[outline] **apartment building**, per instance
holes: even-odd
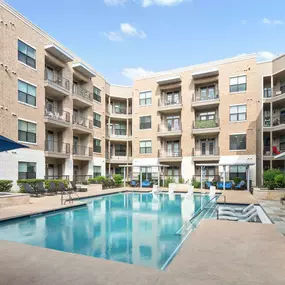
[[[0,134],[29,146],[29,149],[22,149],[0,154],[0,168],[2,179],[41,178],[55,179],[64,178],[81,182],[98,175],[111,175],[124,172],[122,165],[129,165],[126,169],[128,179],[137,178],[136,166],[140,166],[143,173],[146,177],[158,178],[158,165],[168,165],[164,170],[163,177],[170,177],[177,181],[182,178],[186,181],[201,180],[201,164],[206,165],[203,175],[210,180],[219,180],[222,170],[219,164],[236,163],[240,165],[227,167],[227,179],[246,176],[246,167],[241,163],[253,163],[251,170],[252,185],[261,185],[263,170],[274,167],[285,171],[283,153],[285,148],[285,55],[268,62],[257,63],[255,54],[230,58],[208,63],[157,73],[151,76],[135,80],[133,86],[125,87],[110,84],[91,66],[5,3],[0,2]]]

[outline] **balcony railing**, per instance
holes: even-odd
[[[66,154],[70,154],[70,144],[68,143],[64,143],[60,141],[46,140],[45,143],[45,151],[53,152],[58,153]]]
[[[89,91],[83,88],[76,84],[73,84],[72,89],[72,93],[77,96],[88,101],[93,102],[93,94]]]
[[[170,158],[181,157],[182,155],[182,150],[180,149],[178,150],[159,150],[158,153],[158,157],[161,158]]]
[[[65,122],[70,123],[70,113],[66,111],[62,110],[58,110],[58,109],[51,105],[47,105],[45,108],[45,114],[44,114],[46,118],[49,118],[54,120],[61,121]]]
[[[128,157],[126,152],[120,152],[118,151],[116,152],[112,154],[111,154],[107,152],[106,153],[106,158],[108,159],[112,159],[125,160],[131,158],[131,157],[130,153]]]
[[[193,128],[196,129],[213,128],[218,127],[219,125],[219,119],[214,119],[212,120],[197,120],[193,122]]]
[[[277,115],[279,116],[273,116],[272,119],[272,125],[273,127],[281,125],[284,125],[285,123],[285,116],[281,115]],[[264,117],[264,127],[271,127],[271,118],[269,117]]]
[[[176,123],[172,125],[168,124],[169,125],[163,124],[159,124],[158,127],[158,132],[173,132],[180,131],[182,130],[181,123],[182,122],[177,122],[179,123]]]
[[[121,137],[131,136],[132,134],[132,133],[130,130],[128,135],[126,130],[106,130],[106,136]]]
[[[73,145],[73,154],[75,155],[88,156],[92,156],[93,154],[93,149],[90,147],[83,146],[79,145]]]
[[[128,115],[132,114],[132,108],[130,107],[129,106],[128,111],[126,107],[118,107],[114,106],[116,107],[111,108],[113,107],[110,107],[111,113],[114,114],[120,114],[125,115],[130,114]]]
[[[182,103],[182,99],[183,98],[179,97],[174,99],[175,98],[170,99],[170,100],[166,98],[160,99],[158,99],[158,106],[160,107],[171,106],[180,105]]]
[[[73,124],[76,125],[85,127],[91,129],[93,129],[93,121],[79,115],[75,115],[74,113],[73,118]]]
[[[46,180],[69,180],[69,175],[45,175],[44,178]]]
[[[69,91],[70,89],[70,81],[67,79],[52,71],[47,69],[45,69],[45,80],[46,80],[55,84]]]
[[[219,155],[219,148],[217,147],[212,148],[208,147],[207,149],[194,149],[193,147],[192,152],[192,156],[214,156]]]
[[[201,101],[205,101],[219,99],[219,92],[217,88],[214,92],[208,93],[204,95],[205,94],[201,94],[198,92],[193,94],[192,97],[192,101],[194,102]]]

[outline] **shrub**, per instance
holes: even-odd
[[[91,184],[103,184],[106,179],[104,176],[96,176],[98,177],[88,179],[88,182]]]
[[[275,177],[281,174],[282,175],[283,175],[282,171],[278,169],[268,169],[270,170],[266,170],[263,175],[264,181],[264,186],[268,188],[269,190],[273,190],[276,187],[278,187],[277,183],[276,185]],[[276,178],[279,179],[281,178]],[[280,180],[279,181],[280,183]]]
[[[42,179],[20,179],[22,180],[17,180],[17,184],[20,188],[20,192],[23,193],[25,193],[25,190],[23,186],[24,183],[28,183],[31,187],[32,189],[36,190],[36,184],[39,182],[43,182],[46,180]]]
[[[240,177],[234,177],[233,180],[235,185],[239,184],[242,180]]]
[[[274,177],[274,181],[275,185],[277,188],[281,188],[284,187],[285,181],[285,176],[282,172],[282,174],[278,174]]]
[[[122,183],[123,178],[122,175],[118,174],[114,174],[116,175],[113,175],[113,179],[116,186],[120,186]]]
[[[175,183],[175,180],[173,178],[169,177],[167,177],[165,181],[165,187],[169,187],[170,182],[171,183]]]
[[[181,176],[179,179],[179,183],[182,184],[184,184],[185,181],[184,180]]]
[[[45,188],[49,189],[50,187],[50,182],[54,182],[56,187],[58,188],[59,186],[59,182],[65,183],[64,184],[64,185],[67,189],[68,188],[68,184],[69,182],[70,181],[66,180],[61,179],[63,180],[57,179],[59,180],[45,180]]]
[[[201,182],[197,181],[195,180],[196,179],[192,180],[192,186],[195,188],[200,188],[201,186]]]
[[[13,184],[13,181],[11,180],[0,180],[0,192],[10,192]]]

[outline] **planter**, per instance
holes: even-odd
[[[282,198],[285,197],[285,189],[281,189],[269,190],[265,188],[260,188],[262,189],[256,188],[254,188],[253,193],[254,198],[261,200],[269,200],[278,201]]]

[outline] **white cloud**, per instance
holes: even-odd
[[[122,5],[129,0],[104,0],[105,4],[108,5],[113,6]]]
[[[257,53],[257,57],[259,61],[266,61],[271,60],[277,56],[278,55],[271,52],[267,51],[262,51]]]
[[[141,30],[137,30],[135,27],[128,23],[121,23],[121,25],[120,25],[122,33],[123,33],[128,36],[130,36],[142,38],[146,38],[146,36],[145,32]]]
[[[143,7],[147,7],[152,5],[165,6],[172,6],[177,5],[183,2],[185,2],[185,0],[142,0],[142,5]]]
[[[145,70],[145,69],[141,67],[136,67],[138,68],[124,68],[122,72],[123,75],[133,80],[136,79],[149,76],[155,73],[153,71]]]
[[[264,18],[263,21],[264,24],[271,25],[281,25],[285,24],[284,21],[280,20],[271,20],[267,18]]]
[[[104,34],[104,36],[105,36],[111,41],[115,41],[119,42],[117,41],[122,41],[123,39],[120,34],[121,33],[115,32],[106,32],[102,34]]]

